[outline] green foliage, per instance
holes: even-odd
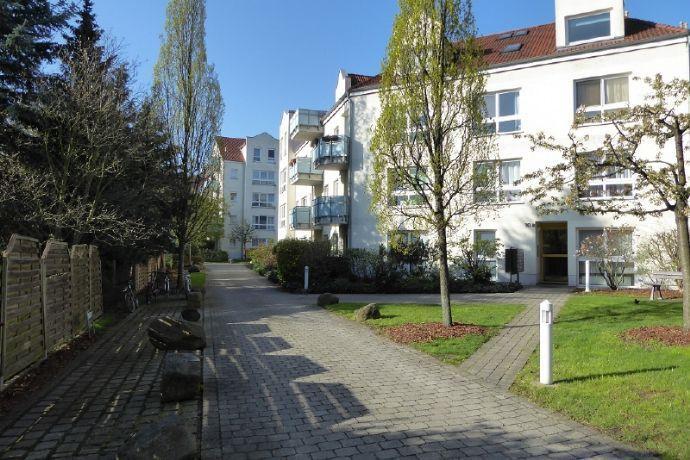
[[[229,258],[228,253],[222,250],[208,249],[203,249],[202,253],[204,260],[208,262],[228,262]]]
[[[501,249],[501,243],[497,240],[472,240],[469,238],[462,238],[459,243],[460,254],[456,261],[456,265],[462,272],[464,278],[475,284],[483,285],[489,284],[494,275],[492,267],[485,262],[488,260],[496,258]]]
[[[632,261],[633,259],[632,232],[632,228],[605,228],[601,235],[591,236],[582,241],[581,246],[578,251],[579,256],[592,260],[601,275],[611,290],[617,290],[619,286],[623,283],[626,273],[630,273],[633,267]]]
[[[656,272],[673,271],[680,271],[682,267],[680,257],[678,243],[678,234],[677,229],[663,231],[657,232],[650,236],[638,242],[635,255],[636,261],[636,271],[638,275],[645,277],[649,281],[659,285],[661,280],[655,279],[652,274]],[[682,286],[682,282],[678,281],[679,286]]]
[[[265,275],[269,272],[277,270],[277,257],[274,251],[274,247],[273,243],[268,245],[262,245],[256,248],[251,249],[248,253],[248,257],[254,270],[261,275]]]
[[[635,300],[631,296],[578,295],[571,297],[562,310],[554,326],[553,339],[556,346],[554,362],[554,386],[547,388],[538,384],[539,368],[538,351],[533,354],[513,386],[514,391],[549,409],[563,413],[587,425],[596,427],[619,440],[659,453],[664,458],[690,458],[690,413],[687,409],[690,398],[688,383],[690,379],[690,348],[665,346],[653,344],[643,345],[623,341],[620,336],[624,331],[645,326],[680,326],[682,322],[682,306],[680,302]]]
[[[318,285],[320,281],[329,279],[333,275],[348,270],[342,270],[342,264],[339,268],[339,258],[331,256],[331,249],[329,241],[315,241],[291,239],[286,239],[278,242],[274,247],[276,257],[278,281],[284,286],[290,289],[302,289],[304,281],[304,266],[310,266],[310,285]]]
[[[191,285],[192,288],[196,288],[200,289],[204,287],[205,287],[206,281],[206,273],[202,272],[198,271],[200,272],[196,272],[190,273]]]

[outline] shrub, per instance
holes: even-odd
[[[279,282],[286,288],[296,290],[301,288],[304,283],[304,269],[305,265],[310,266],[310,275],[312,280],[316,279],[320,277],[327,276],[321,269],[327,264],[330,257],[330,243],[327,241],[314,241],[291,239],[286,239],[278,242],[273,248],[276,258],[277,274]]]
[[[262,276],[266,275],[268,271],[274,271],[277,267],[277,261],[273,244],[263,245],[250,250],[247,254],[253,269]]]
[[[485,261],[495,259],[500,250],[500,243],[496,240],[486,240],[472,241],[468,238],[463,238],[460,242],[460,255],[454,262],[462,272],[465,279],[477,285],[486,285],[490,284],[493,276],[493,267]]]
[[[204,249],[202,253],[204,260],[208,262],[228,262],[229,259],[227,251],[208,249]]]
[[[192,265],[199,265],[203,263],[204,261],[204,257],[200,255],[195,255],[191,257]]]

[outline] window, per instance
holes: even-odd
[[[255,185],[275,185],[275,171],[268,171],[256,170],[253,171],[252,182]]]
[[[280,173],[280,193],[284,193],[286,191],[287,179],[287,168],[283,168]]]
[[[484,128],[489,133],[508,133],[517,132],[522,129],[519,114],[519,91],[510,91],[508,92],[492,93],[484,96],[485,112]]]
[[[251,243],[252,247],[266,246],[266,245],[270,244],[271,240],[272,239],[266,238],[252,238],[252,242]]]
[[[230,195],[230,202],[235,203],[237,199],[237,193],[235,192],[231,192]]]
[[[230,179],[233,180],[237,180],[239,177],[239,170],[236,168],[231,168],[230,171]]]
[[[567,27],[568,43],[570,45],[602,38],[611,37],[611,29],[610,12],[604,12],[590,15],[567,19]]]
[[[339,179],[335,179],[333,183],[333,194],[337,196],[338,195],[340,194],[340,181]]]
[[[606,165],[604,160],[594,173],[589,181],[586,189],[579,191],[579,198],[600,199],[623,198],[629,198],[633,197],[634,191],[634,182],[632,172],[627,169]]]
[[[594,122],[601,121],[604,114],[624,110],[628,108],[629,102],[629,77],[627,76],[619,76],[590,79],[576,82],[576,111],[582,110],[585,120]]]
[[[482,254],[477,254],[478,259],[482,261],[484,265],[486,265],[490,268],[492,275],[492,280],[497,280],[497,270],[498,266],[497,263],[496,254],[489,256]],[[475,230],[474,238],[476,243],[487,242],[495,243],[496,239],[496,230]],[[481,247],[478,243],[477,247]]]
[[[392,167],[388,172],[389,181],[391,181],[390,186],[391,194],[389,198],[389,205],[394,206],[420,206],[424,204],[424,199],[406,179],[402,172],[397,172]],[[428,184],[429,180],[424,171],[417,168],[408,168],[410,179],[415,181],[416,185],[421,186]]]
[[[262,193],[254,192],[252,199],[252,207],[273,208],[275,207],[275,193]]]
[[[272,216],[253,216],[253,228],[256,230],[275,230],[274,217]]]
[[[286,224],[286,204],[284,204],[280,206],[279,214],[280,224],[280,228],[285,228]]]
[[[605,234],[604,230],[600,228],[598,229],[578,229],[577,233],[578,237],[577,241],[578,245],[578,251],[586,239],[592,237],[600,237]],[[595,259],[589,258],[590,262],[590,284],[594,286],[605,286],[606,282],[597,267]],[[586,276],[586,261],[588,258],[581,256],[577,256],[578,266],[578,279],[579,284],[584,285]],[[630,263],[626,268],[623,278],[623,286],[632,286],[635,284],[634,273],[635,269],[634,264]],[[616,230],[615,235],[621,235],[629,241],[624,246],[632,247],[632,232],[626,231],[625,233]]]
[[[268,149],[267,152],[267,161],[270,163],[275,163],[276,160],[275,149]]]
[[[256,162],[261,162],[261,149],[259,148],[254,148],[253,151],[253,161]]]
[[[517,182],[521,179],[520,160],[506,160],[495,162],[480,162],[475,165],[475,202],[496,202],[511,203],[520,201],[521,197],[521,191]]]

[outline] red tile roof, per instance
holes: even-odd
[[[245,162],[242,152],[242,148],[246,145],[246,140],[242,138],[234,138],[218,136],[216,140],[220,153],[224,161]]]
[[[557,57],[620,46],[625,46],[664,39],[690,35],[690,31],[686,28],[670,26],[637,19],[626,18],[626,32],[625,37],[611,40],[607,40],[558,49],[556,47],[555,23],[536,26],[479,37],[478,42],[484,49],[486,62],[489,67],[496,67],[530,61]],[[380,84],[380,76],[367,76],[351,74],[351,89],[355,89]],[[507,53],[502,52],[510,44],[522,44],[518,51]],[[504,39],[500,37],[519,30],[528,32],[520,36]]]

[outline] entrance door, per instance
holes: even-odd
[[[539,240],[541,276],[541,281],[545,283],[568,283],[568,254],[567,223],[563,222],[558,223],[543,223],[539,224]]]

